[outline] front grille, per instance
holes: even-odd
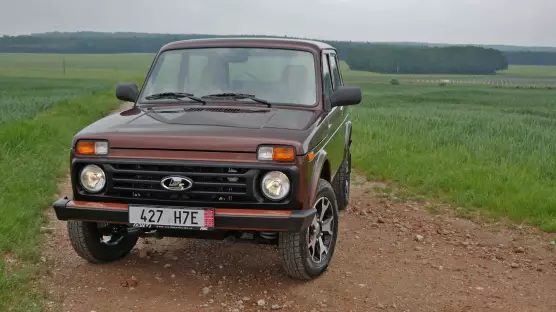
[[[99,158],[95,159],[86,159],[74,158],[72,162],[72,183],[74,194],[74,200],[80,201],[101,202],[146,205],[161,205],[199,207],[271,209],[301,209],[303,203],[297,200],[298,192],[298,184],[300,180],[298,168],[292,164],[290,165],[263,163],[232,163],[198,161],[176,160],[112,159]],[[264,197],[260,189],[262,177],[269,171],[282,171],[289,177],[291,184],[291,190],[289,196],[280,201],[273,201]],[[89,164],[96,164],[104,169],[107,178],[105,190],[99,193],[89,193],[82,188],[79,182],[79,175],[83,167]],[[162,187],[161,181],[168,176],[182,176],[193,180],[193,187],[187,190],[178,192],[168,190]]]
[[[241,167],[201,166],[166,164],[119,163],[105,164],[108,180],[106,196],[131,199],[167,202],[195,202],[200,203],[223,202],[232,202],[241,203],[258,202],[252,190],[253,181],[259,171]],[[162,187],[161,180],[168,176],[177,176],[175,175],[187,177],[193,181],[193,187],[186,191],[178,192],[168,190]]]

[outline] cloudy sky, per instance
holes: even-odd
[[[0,34],[11,35],[51,31],[125,31],[173,33],[252,34],[286,35],[322,39],[360,40],[371,41],[420,41],[444,43],[508,44],[556,46],[556,0],[274,0],[47,0],[0,0],[3,4],[0,13]]]

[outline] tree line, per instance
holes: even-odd
[[[462,74],[493,73],[497,70],[506,69],[509,64],[548,65],[556,65],[556,52],[505,51],[501,52],[495,49],[472,46],[451,46],[433,47],[426,44],[421,45],[385,44],[345,41],[324,41],[337,48],[340,59],[347,61],[355,69],[365,70],[386,73],[445,73]],[[181,35],[165,34],[127,33],[103,33],[93,32],[59,33],[56,32],[23,36],[6,36],[0,37],[0,53],[156,53],[161,46],[171,41],[204,38],[225,37],[217,35],[195,34]],[[248,34],[240,37],[253,37]]]
[[[543,52],[521,51],[513,51],[509,52],[506,52],[507,59],[510,64],[519,65],[545,65],[556,66],[556,53],[550,52]]]
[[[10,36],[0,37],[0,53],[73,53],[77,54],[84,53],[90,54],[101,53],[155,53],[165,44],[173,41],[195,39],[225,37],[217,35],[193,34],[184,35],[162,34],[132,33],[101,33],[93,32],[59,33],[56,32],[32,35]],[[253,37],[248,35],[237,36],[240,37]]]
[[[435,47],[402,47],[383,45],[374,45],[376,46],[353,48],[349,49],[346,60],[351,69],[392,74],[398,73],[403,74],[494,74],[499,70],[503,70],[508,68],[508,63],[504,54],[497,50],[471,46]]]

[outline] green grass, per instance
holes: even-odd
[[[66,173],[69,148],[73,135],[85,126],[108,113],[120,104],[115,97],[113,87],[119,81],[142,81],[142,76],[146,71],[153,55],[72,55],[0,54],[0,160],[0,257],[0,311],[42,311],[42,291],[33,287],[33,279],[42,267],[39,260],[41,239],[40,228],[43,221],[43,210],[51,207],[60,180]],[[66,73],[62,72],[61,61],[65,57]]]
[[[153,55],[149,54],[69,55],[45,54],[0,54],[0,116],[0,125],[13,120],[30,117],[50,107],[60,100],[89,95],[100,90],[105,90],[112,87],[119,81],[124,81],[130,77],[142,76],[147,71]]]
[[[74,134],[84,126],[117,107],[119,102],[115,98],[112,92],[104,92],[72,100],[64,100],[56,104],[54,108],[33,118],[9,123],[0,127],[0,171],[2,175],[0,182],[0,246],[1,254],[14,259],[23,267],[19,270],[3,272],[0,278],[0,311],[6,311],[8,306],[17,307],[16,311],[27,311],[38,310],[33,304],[36,293],[31,291],[29,279],[35,269],[41,240],[40,227],[43,220],[43,210],[52,204],[60,180],[65,174],[67,167],[68,148]],[[0,268],[6,268],[5,258],[0,257]]]
[[[0,53],[0,76],[25,77],[76,79],[90,79],[116,81],[143,75],[147,71],[154,56],[153,54],[70,54],[66,55],[56,54],[14,54]]]
[[[538,66],[516,65],[510,65],[508,70],[498,72],[499,75],[513,76],[520,77],[538,77],[540,78],[545,77],[556,78],[556,66]]]
[[[0,84],[2,87],[0,90],[0,125],[15,120],[34,116],[37,113],[49,108],[56,103],[64,99],[73,98],[93,93],[100,90],[104,90],[112,86],[108,81],[85,80],[53,79],[16,77],[4,77],[0,76]]]
[[[507,216],[517,220],[524,220],[547,230],[556,231],[556,134],[556,90],[495,89],[484,86],[467,87],[461,86],[446,87],[417,85],[362,84],[364,92],[364,103],[355,109],[354,134],[355,144],[353,151],[354,165],[370,176],[379,179],[392,179],[401,184],[410,186],[425,194],[437,196],[464,207],[479,207],[496,216]]]
[[[424,84],[438,84],[445,80],[449,80],[448,84],[478,85],[495,85],[499,87],[518,88],[556,88],[556,66],[523,66],[511,65],[508,70],[500,71],[495,75],[469,75],[431,74],[382,74],[371,72],[355,71],[351,70],[345,61],[341,61],[340,65],[343,72],[344,79],[354,84],[377,83],[387,83],[392,79],[396,79],[403,83]]]
[[[497,72],[497,75],[505,76],[522,77],[556,78],[556,66],[539,66],[517,65],[510,65],[507,70]],[[345,61],[340,61],[340,65],[342,69],[343,74],[349,77],[370,77],[374,76],[376,77],[385,76],[422,77],[431,77],[435,78],[444,77],[451,78],[474,77],[493,77],[493,75],[449,75],[445,74],[441,75],[421,74],[403,74],[399,75],[387,74],[381,74],[372,72],[352,71],[349,66]]]
[[[343,62],[344,76],[347,82],[362,85],[365,103],[355,108],[353,157],[355,166],[373,178],[393,180],[410,188],[412,193],[435,196],[463,207],[472,207],[497,215],[530,222],[547,230],[556,231],[556,137],[553,130],[556,125],[556,90],[498,89],[485,86],[406,84],[406,80],[459,78],[474,79],[480,76],[395,75],[402,83],[397,86],[389,85],[392,75],[350,71]],[[42,236],[39,232],[43,219],[43,211],[51,206],[58,183],[67,170],[68,147],[73,135],[84,126],[104,115],[119,104],[110,90],[118,81],[141,81],[152,59],[151,54],[92,55],[0,54],[0,145],[0,295],[0,311],[40,311],[41,292],[32,288],[32,278],[41,267],[38,260]],[[508,71],[492,77],[553,77],[552,68],[512,67]]]

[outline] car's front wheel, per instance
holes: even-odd
[[[309,280],[319,276],[327,269],[333,256],[338,234],[338,209],[335,195],[332,187],[329,182],[321,179],[319,182],[314,208],[316,209],[316,213],[310,226],[306,229],[300,232],[286,232],[280,233],[279,240],[279,248],[285,270],[289,276],[296,279]]]
[[[97,264],[111,262],[118,260],[126,256],[133,249],[137,242],[138,237],[127,233],[124,228],[104,226],[94,222],[90,222],[71,220],[67,222],[68,233],[72,246],[78,255],[89,262]]]

